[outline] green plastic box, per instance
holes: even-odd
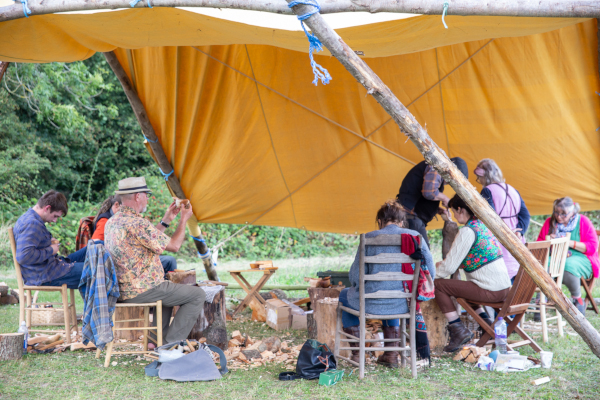
[[[344,370],[331,370],[329,371],[323,372],[320,374],[318,383],[319,385],[330,386],[334,385],[339,381],[341,381],[344,374]]]

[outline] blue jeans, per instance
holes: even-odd
[[[87,246],[71,254],[67,257],[72,261],[70,262],[84,262],[86,257],[87,251]],[[104,241],[99,240],[95,240],[95,243],[100,244],[104,244]]]
[[[342,311],[342,324],[344,328],[360,325],[360,321],[358,317],[351,314],[345,311]],[[354,309],[348,302],[348,292],[349,288],[345,288],[340,292],[339,301],[343,306]],[[382,320],[382,326],[399,327],[399,319],[393,319],[391,320]]]
[[[67,274],[61,277],[45,283],[41,284],[41,286],[61,286],[66,283],[69,289],[78,289],[79,283],[80,282],[84,264],[83,262],[76,262],[71,269]]]

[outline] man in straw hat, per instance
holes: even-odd
[[[154,226],[139,214],[146,211],[150,191],[144,177],[134,177],[119,181],[116,194],[120,195],[122,202],[120,209],[105,225],[105,245],[117,267],[117,277],[121,294],[120,301],[132,303],[145,303],[163,300],[163,334],[167,342],[179,341],[187,338],[203,309],[205,294],[201,288],[187,285],[177,284],[164,280],[164,271],[158,256],[165,251],[178,252],[184,240],[186,223],[192,215],[192,206],[176,208],[175,201],[170,205],[160,223]],[[171,238],[163,233],[165,229],[181,211],[181,218],[174,234]],[[175,305],[180,307],[170,327],[171,310]]]

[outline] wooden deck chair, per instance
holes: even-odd
[[[507,321],[507,337],[516,332],[523,340],[511,343],[507,343],[507,348],[510,350],[527,345],[531,346],[535,352],[542,351],[541,347],[518,326],[530,304],[531,299],[536,289],[536,284],[521,266],[515,278],[514,283],[504,303],[479,303],[483,306],[490,306],[498,312],[498,316]],[[466,299],[462,298],[457,298],[458,303],[476,320],[483,330],[483,334],[480,339],[476,344],[478,347],[482,347],[489,343],[490,339],[494,339],[494,328],[486,323],[474,310]],[[535,242],[530,250],[542,264],[548,256],[550,242]],[[514,314],[514,318],[509,317]]]
[[[565,237],[553,239],[546,237],[550,244],[550,252],[546,265],[542,264],[560,289],[562,287],[562,283],[567,256],[569,250],[570,232]],[[535,291],[540,293],[540,302],[534,306],[534,312],[539,312],[542,326],[542,336],[544,344],[548,342],[548,323],[556,319],[557,323],[558,333],[560,337],[564,336],[563,323],[562,315],[557,310],[555,316],[548,317],[547,312],[548,308],[555,309],[553,302],[548,302],[547,298],[538,287]],[[541,242],[533,242],[527,245],[533,248],[543,248],[546,244],[537,244]]]
[[[20,309],[19,318],[19,326],[22,320],[26,322],[29,333],[34,332],[49,333],[53,334],[60,333],[64,335],[65,344],[71,344],[71,331],[73,330],[79,334],[77,322],[74,289],[68,289],[66,283],[61,286],[30,286],[24,285],[21,269],[16,257],[17,252],[16,247],[16,243],[12,226],[8,231],[10,243],[16,275],[19,292],[19,305]],[[64,323],[54,323],[32,324],[32,312],[48,312],[48,309],[33,307],[36,306],[43,306],[45,305],[62,306],[62,308],[53,308],[53,311],[64,311]],[[62,301],[59,303],[46,302],[33,304],[32,299],[32,291],[61,292]],[[45,330],[31,329],[35,326],[55,326],[64,326],[63,330]],[[70,302],[67,298],[70,293]]]
[[[583,288],[586,293],[585,303],[586,309],[595,311],[597,315],[600,314],[599,308],[598,307],[593,296],[593,291],[597,278],[592,276],[589,280],[581,277],[581,284]],[[596,230],[596,234],[600,237],[600,230]],[[600,242],[599,244],[599,251],[600,249]]]
[[[359,301],[360,311],[345,307],[338,302],[336,335],[335,339],[334,354],[337,359],[343,359],[359,367],[359,378],[364,379],[365,357],[365,351],[380,351],[384,348],[376,347],[366,347],[365,343],[382,342],[393,342],[400,341],[402,347],[386,347],[384,351],[396,351],[400,352],[402,368],[406,367],[406,350],[411,352],[411,369],[413,378],[417,378],[416,351],[416,302],[418,290],[418,282],[420,271],[420,260],[415,260],[402,253],[382,253],[375,256],[366,256],[365,249],[366,245],[389,246],[401,246],[401,235],[382,235],[372,238],[365,238],[365,234],[361,234],[359,250]],[[381,298],[391,299],[398,298],[410,299],[409,313],[392,315],[386,315],[366,314],[365,309],[366,299]],[[400,319],[400,339],[366,339],[366,318],[383,320]],[[412,293],[408,293],[403,290],[382,290],[371,293],[365,293],[364,289],[366,281],[413,281]],[[365,264],[415,263],[414,274],[407,274],[400,272],[380,272],[376,274],[366,274]],[[360,338],[346,333],[342,329],[342,310],[359,317]],[[340,350],[359,350],[359,363],[353,362],[349,358],[340,356]],[[341,347],[341,342],[358,343],[360,347]],[[406,320],[409,320],[409,335],[406,331]],[[410,346],[405,345],[407,336],[410,340]],[[420,243],[424,242],[421,236]]]

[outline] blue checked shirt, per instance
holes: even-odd
[[[31,208],[27,212],[20,217],[16,222],[13,230],[16,242],[17,251],[16,258],[21,267],[22,274],[25,285],[37,286],[61,277],[65,275],[71,270],[73,263],[66,262],[63,258],[53,254],[51,243],[52,236],[46,227],[40,216]]]
[[[84,306],[82,332],[82,337],[84,345],[92,341],[98,349],[103,349],[105,345],[113,340],[112,325],[113,327],[112,317],[117,300],[120,295],[115,266],[109,253],[102,244],[96,244],[91,239],[87,246],[87,252],[81,279],[79,285],[80,293],[84,300]]]

